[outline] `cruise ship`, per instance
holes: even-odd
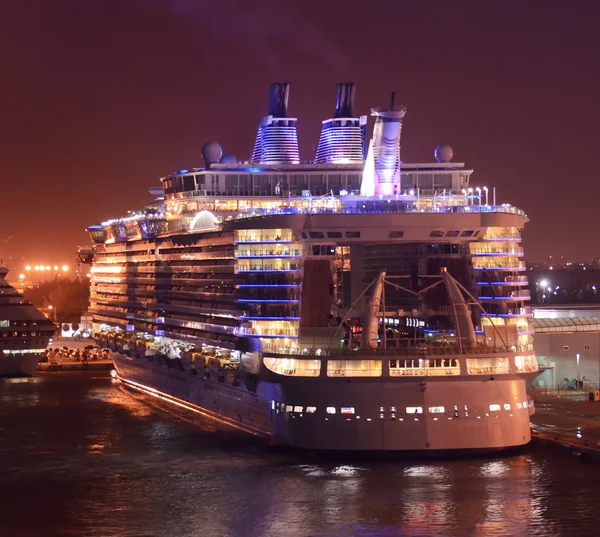
[[[54,323],[48,319],[11,286],[5,279],[9,269],[0,265],[0,377],[13,376],[32,376],[37,365],[43,356],[47,346],[56,329]]]
[[[111,350],[117,376],[124,384],[187,410],[282,444],[313,450],[392,451],[430,452],[492,450],[521,446],[530,441],[530,406],[524,380],[539,370],[532,346],[528,284],[520,236],[528,217],[513,205],[496,203],[496,188],[472,185],[472,169],[454,161],[450,145],[437,146],[435,162],[407,163],[400,160],[400,133],[407,108],[397,105],[393,93],[389,105],[370,109],[375,122],[369,135],[367,116],[354,115],[354,83],[338,84],[333,117],[324,120],[316,153],[309,161],[300,158],[295,118],[288,113],[289,84],[271,85],[268,112],[259,125],[251,158],[242,162],[213,142],[202,147],[204,168],[179,170],[161,179],[161,187],[151,188],[155,203],[88,228],[94,246],[80,251],[80,260],[91,264],[91,309],[96,342]]]

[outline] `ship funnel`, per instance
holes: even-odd
[[[391,95],[390,108],[371,108],[371,115],[376,117],[372,138],[370,142],[361,188],[361,194],[365,196],[381,195],[390,196],[400,193],[401,186],[400,173],[400,138],[402,122],[407,109],[403,106],[397,108],[395,104],[395,91]]]
[[[352,113],[355,90],[355,83],[338,83],[336,89],[336,100],[334,117],[323,121],[319,143],[314,163],[321,164],[338,164],[363,163],[365,156],[365,145],[367,121],[365,116],[353,117]]]
[[[352,117],[353,108],[355,91],[355,83],[338,83],[336,87],[336,104],[334,118],[348,118]]]
[[[273,83],[270,88],[268,115],[264,117],[259,127],[251,160],[253,162],[267,164],[299,164],[300,160],[296,127],[297,118],[287,117],[288,111],[289,83]]]
[[[270,88],[269,109],[269,115],[280,118],[288,117],[287,116],[289,93],[289,83],[273,83]]]

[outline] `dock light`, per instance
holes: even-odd
[[[40,268],[37,264],[34,268],[35,271],[39,271],[40,269]]]
[[[55,266],[53,267],[54,271],[56,271],[60,268],[57,266]]]
[[[51,266],[46,266],[46,270],[49,271],[51,270]]]
[[[39,268],[40,271],[44,271],[45,270],[45,266],[41,265]]]
[[[26,271],[31,271],[32,267],[29,265],[28,264],[25,268]]]
[[[539,284],[542,288],[546,288],[547,287],[549,282],[545,279],[538,282]]]
[[[19,274],[19,280],[23,281],[25,277],[25,274]]]
[[[69,268],[67,265],[63,265],[62,267],[62,271],[65,272],[66,272],[70,269]]]

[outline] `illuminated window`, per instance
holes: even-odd
[[[326,410],[327,413],[330,414],[335,414],[336,412],[336,408],[334,407],[327,407]]]
[[[445,408],[442,406],[436,406],[432,407],[429,407],[429,412],[432,413],[443,413],[445,412]]]
[[[10,325],[10,321],[8,320],[0,320],[0,327],[9,327]]]
[[[302,413],[303,411],[303,406],[294,406],[294,410],[293,411],[297,413]]]
[[[423,412],[423,408],[421,407],[406,407],[406,413],[409,414],[422,414]]]
[[[499,411],[501,410],[501,406],[498,404],[493,404],[489,405],[489,410],[492,411]]]
[[[517,402],[516,405],[518,409],[522,409],[523,407],[523,406],[521,402]]]
[[[341,413],[344,414],[354,414],[355,412],[355,411],[354,407],[342,407],[341,409]]]
[[[287,411],[285,412],[292,412],[293,410],[293,406],[287,405],[285,410]]]
[[[316,407],[312,406],[310,406],[306,408],[306,412],[309,413],[315,413],[316,411]]]
[[[504,410],[509,410],[511,409],[511,405],[507,403],[505,403],[504,406]]]

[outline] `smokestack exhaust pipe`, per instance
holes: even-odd
[[[269,109],[268,115],[279,118],[287,117],[289,93],[289,83],[273,83],[270,88]]]
[[[355,83],[338,83],[336,87],[336,104],[334,118],[349,118],[353,117],[353,109],[355,90]]]

